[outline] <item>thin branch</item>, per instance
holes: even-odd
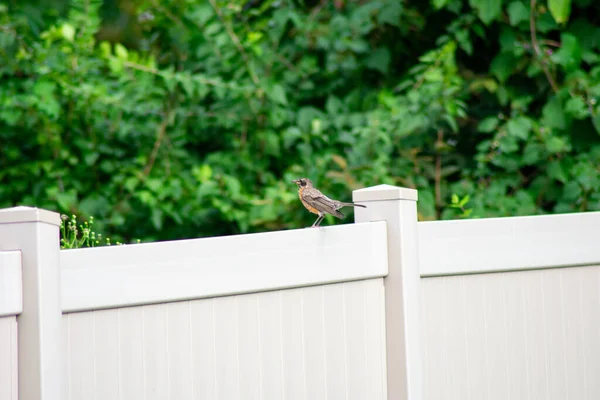
[[[314,19],[320,12],[322,8],[326,5],[328,1],[326,0],[321,0],[321,1],[311,12],[309,16],[309,19]]]
[[[437,150],[435,158],[435,203],[436,213],[439,220],[441,213],[442,202],[441,189],[442,167],[442,158],[441,149],[443,145],[443,130],[439,129],[437,133],[436,150]]]
[[[543,54],[538,43],[536,34],[535,15],[536,0],[530,0],[530,27],[531,39],[534,50],[537,56],[540,60],[541,65],[544,72],[554,92],[558,92],[558,87],[543,58]]]
[[[161,145],[166,136],[166,129],[169,123],[171,116],[172,112],[168,111],[165,116],[163,120],[160,124],[157,130],[156,139],[148,161],[146,165],[143,170],[143,174],[147,177],[149,176],[155,162]]]
[[[221,21],[227,32],[230,38],[238,50],[244,61],[246,65],[247,70],[251,78],[255,85],[260,86],[260,82],[256,74],[251,67],[249,59],[239,39],[235,33],[231,28],[226,22],[219,8],[218,8],[215,0],[209,0],[209,1],[215,12]]]
[[[556,41],[550,40],[543,40],[543,43],[549,46],[557,47],[561,47],[561,43]]]

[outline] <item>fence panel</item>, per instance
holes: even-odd
[[[67,370],[69,399],[112,399],[119,395],[130,400],[175,398],[179,400],[190,399],[339,399],[384,399],[386,381],[385,370],[385,327],[383,278],[207,299],[65,314],[63,320],[67,345],[68,363]]]
[[[600,222],[600,213],[419,223],[422,303],[421,308],[425,347],[424,356],[425,400],[497,399],[600,399],[600,381],[597,377],[600,366],[600,251],[596,232]]]
[[[17,315],[22,312],[22,284],[21,255],[20,251],[0,251],[0,399],[13,400],[18,400],[18,378]]]
[[[595,399],[600,398],[600,381],[598,377],[600,366],[600,266],[429,278],[423,279],[423,321],[425,336],[425,399],[461,400],[466,398],[477,399]]]
[[[17,337],[17,325],[16,316],[0,317],[0,399],[13,400],[18,400],[18,360]]]

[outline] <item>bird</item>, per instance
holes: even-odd
[[[344,207],[357,207],[368,208],[364,205],[350,202],[342,202],[335,200],[333,200],[321,193],[318,189],[314,188],[313,184],[309,178],[300,178],[300,179],[290,181],[298,185],[298,195],[305,208],[312,213],[317,214],[318,217],[311,227],[318,227],[327,213],[337,218],[342,219],[346,217],[338,210]]]

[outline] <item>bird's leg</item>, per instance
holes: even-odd
[[[325,216],[321,214],[320,213],[318,217],[315,221],[311,227],[318,227],[320,223],[324,217]]]
[[[319,215],[318,217],[314,222],[311,227],[311,228],[316,226],[317,221],[321,218],[320,217]]]
[[[318,221],[316,225],[316,227],[320,227],[320,225],[323,220],[325,216],[324,214],[321,214]]]

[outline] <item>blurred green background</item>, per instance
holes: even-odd
[[[290,179],[307,176],[329,196],[349,201],[352,189],[384,183],[419,189],[419,219],[504,216],[600,210],[600,2],[593,0],[510,1],[506,0],[357,1],[211,0],[110,0],[34,1],[0,1],[0,207],[30,205],[96,219],[97,228],[118,240],[163,240],[293,228],[311,224],[315,218],[302,208]]]

